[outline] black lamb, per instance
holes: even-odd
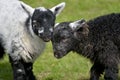
[[[107,80],[118,80],[118,64],[120,61],[120,14],[118,13],[114,13],[110,14],[98,17],[94,19],[90,20],[86,22],[85,20],[80,20],[72,22],[63,22],[59,24],[54,28],[52,42],[53,46],[54,54],[56,58],[61,58],[71,51],[77,52],[77,53],[82,55],[90,59],[93,64],[93,65],[90,71],[90,80],[99,80],[100,75],[104,73],[104,79]]]

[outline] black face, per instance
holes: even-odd
[[[47,42],[47,41],[51,40],[51,36],[53,32],[53,28],[55,21],[55,16],[51,11],[47,9],[43,11],[38,9],[36,9],[33,14],[32,19],[32,26],[34,33],[42,39]]]
[[[52,45],[53,43],[54,56],[57,58],[61,58],[67,54],[67,53],[71,51],[74,43],[73,42],[73,37],[72,39],[73,35],[72,30],[68,27],[67,27],[69,24],[69,22],[64,22],[66,23],[61,23],[56,27],[55,28],[53,32]]]
[[[85,44],[83,44],[87,42],[84,42],[88,39],[88,35],[89,31],[88,27],[89,27],[85,21],[86,20],[77,20],[79,21],[69,22],[65,22],[61,23],[54,28],[53,33],[52,41],[54,53],[54,56],[57,58],[61,58],[71,51],[82,52],[83,49]]]

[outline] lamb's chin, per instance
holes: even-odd
[[[62,56],[54,55],[57,59],[63,58],[62,57]]]
[[[61,54],[63,53],[59,54],[61,53],[54,53],[54,56],[58,59],[62,58],[67,54]]]

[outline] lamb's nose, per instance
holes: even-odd
[[[44,36],[44,41],[47,42],[51,40],[51,37],[49,36],[45,37]]]
[[[57,52],[54,51],[54,55],[57,59],[58,57],[58,56]]]
[[[51,39],[47,38],[43,41],[47,42],[50,41],[50,40]]]
[[[58,59],[61,57],[59,53],[55,52],[54,51],[54,56]]]

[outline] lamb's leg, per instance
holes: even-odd
[[[114,64],[114,65],[107,67],[105,67],[105,72],[104,79],[107,80],[118,80],[118,66]]]
[[[0,60],[2,58],[5,53],[4,49],[1,44],[0,42]]]
[[[90,80],[99,80],[100,75],[103,73],[104,69],[104,68],[101,64],[97,63],[93,63],[95,64],[92,66],[90,73],[91,71]]]
[[[26,80],[26,75],[25,71],[24,66],[20,60],[18,61],[14,61],[10,56],[9,58],[13,71],[14,80]]]
[[[118,67],[119,55],[118,51],[119,52],[118,46],[113,43],[114,42],[109,40],[107,41],[106,41],[105,45],[106,43],[106,45],[104,49],[103,57],[101,58],[105,61],[103,62],[105,66],[105,72],[104,79],[107,80],[118,80]]]
[[[14,80],[36,80],[35,76],[34,75],[32,70],[33,68],[33,63],[25,63],[23,60],[15,61],[10,57],[8,58],[10,58],[10,62],[12,66],[14,76]]]
[[[36,80],[35,76],[34,75],[32,70],[33,68],[33,63],[28,63],[22,62],[24,63],[25,73],[26,71],[27,80]]]

